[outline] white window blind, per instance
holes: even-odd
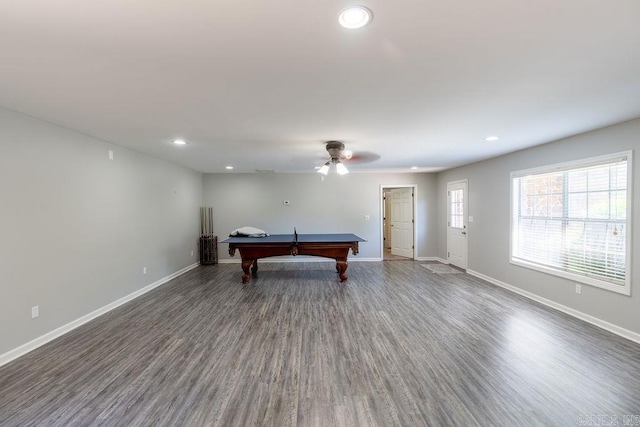
[[[628,210],[630,206],[631,152],[577,162],[551,166],[530,171],[512,172],[512,229],[511,262],[630,295],[630,247],[630,216]]]
[[[464,190],[460,189],[455,190],[451,190],[450,195],[450,226],[454,228],[464,228]]]

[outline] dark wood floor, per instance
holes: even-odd
[[[590,416],[617,416],[621,424],[624,416],[640,415],[640,346],[465,274],[434,274],[415,261],[351,262],[348,285],[340,284],[331,263],[262,263],[259,278],[243,286],[239,264],[227,264],[198,268],[1,368],[0,373],[0,426],[27,425],[272,425],[276,426],[353,425],[491,425],[578,425]]]

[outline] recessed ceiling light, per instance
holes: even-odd
[[[485,141],[495,141],[499,139],[499,137],[497,136],[489,136],[485,138]]]
[[[419,168],[417,166],[413,166],[412,165],[411,170],[416,170]]]
[[[173,140],[173,142],[175,145],[185,145],[186,143],[186,141],[181,139],[177,139]]]
[[[234,168],[233,166],[229,165],[225,167],[227,170],[233,170]]]
[[[363,6],[355,6],[344,9],[340,12],[339,17],[339,22],[342,27],[349,29],[356,29],[361,28],[368,24],[372,19],[372,12],[367,8]]]

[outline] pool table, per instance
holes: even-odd
[[[336,259],[336,269],[342,283],[348,279],[346,272],[348,265],[347,259],[350,248],[354,255],[358,254],[358,243],[366,241],[352,233],[332,234],[298,234],[294,231],[294,234],[276,234],[263,237],[229,237],[219,243],[229,243],[229,254],[234,257],[236,248],[239,252],[242,260],[242,269],[244,273],[242,277],[242,283],[246,284],[250,281],[249,269],[254,277],[257,277],[258,265],[257,260],[266,257],[289,255],[307,255]]]

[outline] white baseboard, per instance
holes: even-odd
[[[478,272],[471,270],[467,270],[467,273],[503,288],[526,297],[547,306],[599,327],[622,337],[640,344],[640,334],[621,327],[590,315],[542,297],[530,292],[521,289]]]
[[[260,263],[288,263],[311,262],[335,262],[334,259],[312,256],[299,255],[297,256],[281,256],[262,258],[259,259]],[[348,258],[347,262],[363,262],[382,261],[382,258],[368,258],[354,257],[352,258]],[[219,259],[217,263],[224,264],[241,264],[241,258],[229,258],[227,259]]]
[[[126,303],[179,276],[199,266],[199,263],[195,263],[180,270],[117,300],[60,327],[41,336],[6,353],[0,355],[0,367],[23,355],[61,336],[86,323]]]

